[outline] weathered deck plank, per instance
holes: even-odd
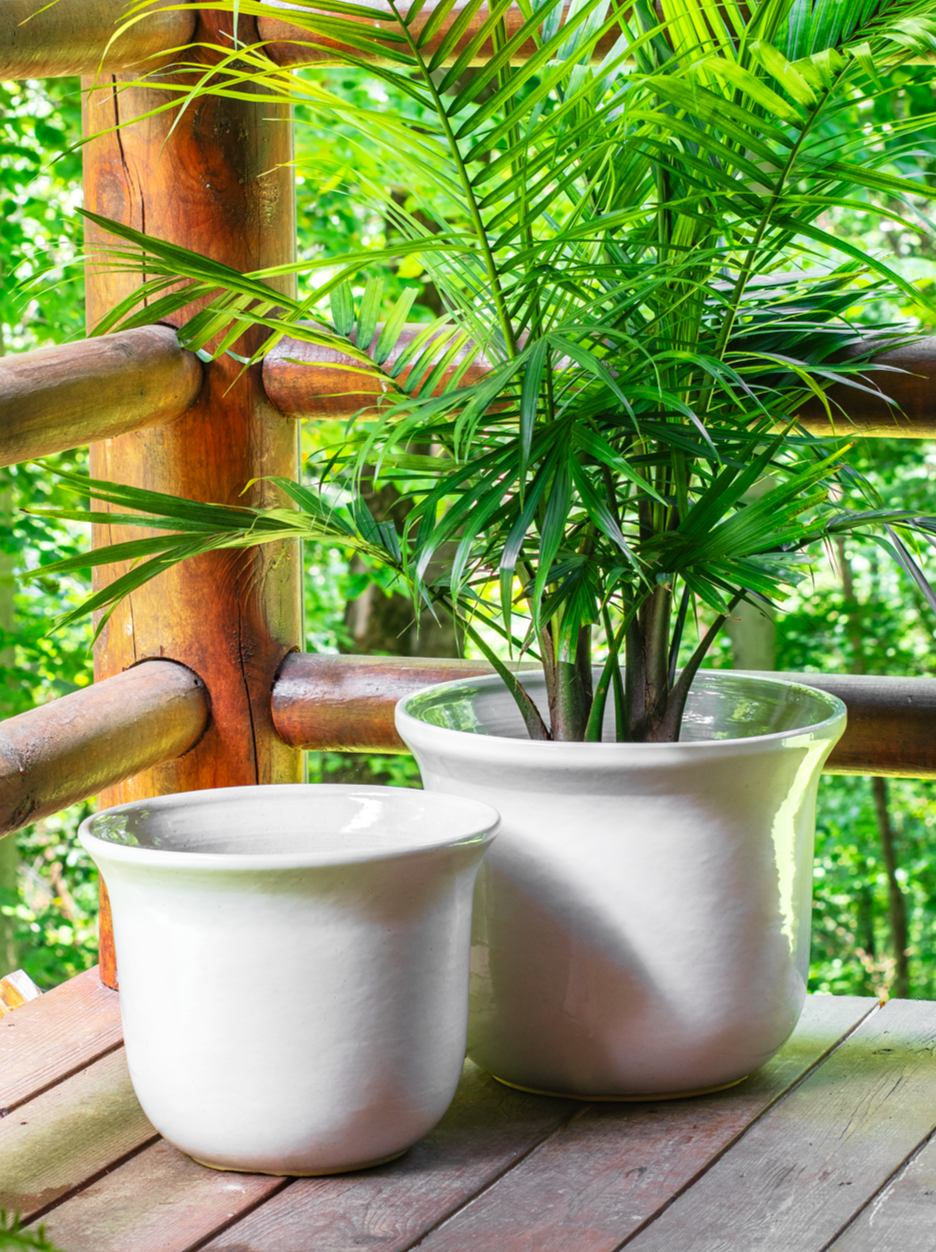
[[[0,1019],[0,1109],[9,1111],[119,1046],[122,1040],[118,994],[101,985],[96,966]]]
[[[541,1146],[501,1180],[433,1233],[419,1247],[426,1252],[488,1252],[610,1252],[674,1197],[878,1005],[874,999],[817,997],[809,1000],[797,1030],[779,1055],[748,1081],[726,1092],[687,1100],[628,1105],[591,1105],[587,1112]]]
[[[667,1252],[690,1245],[694,1252],[720,1252],[731,1247],[751,1252],[818,1252],[836,1238],[866,1201],[872,1198],[936,1125],[936,1076],[932,1054],[936,1048],[936,1003],[895,1000],[867,1020],[830,1058],[756,1125],[690,1189],[645,1230],[627,1243],[628,1252]],[[903,1246],[903,1252],[923,1252],[933,1246],[933,1228]]]
[[[291,1180],[204,1170],[156,1136],[133,1095],[118,1037],[117,998],[88,973],[3,1019],[19,1023],[0,1043],[5,1091],[27,1092],[15,1109],[0,1119],[0,1205],[45,1224],[54,1243],[73,1252],[356,1252],[363,1246],[385,1252],[529,1252],[668,1252],[683,1247],[702,1252],[929,1252],[936,1240],[936,1113],[936,1004],[811,997],[796,1034],[773,1062],[736,1090],[691,1100],[627,1105],[591,1105],[527,1095],[501,1086],[469,1064],[454,1104],[437,1129],[401,1160],[374,1170],[330,1178]],[[27,1074],[34,1043],[42,1076],[31,1083]],[[99,1059],[74,1073],[76,1058],[91,1052]]]
[[[79,1192],[42,1219],[49,1240],[70,1252],[182,1252],[219,1230],[285,1185],[285,1179],[211,1170],[199,1165],[161,1139],[89,1187]]]
[[[399,1252],[410,1247],[425,1233],[588,1106],[576,1102],[528,1095],[503,1087],[468,1063],[454,1103],[437,1128],[398,1162],[357,1174],[298,1180],[206,1246],[204,1252],[346,1252],[359,1252],[363,1246],[374,1252]]]
[[[143,1113],[131,1087],[123,1048],[119,1048],[70,1078],[24,1104],[0,1121],[0,1207],[31,1217],[39,1213],[154,1137],[155,1132]]]
[[[827,1252],[914,1252],[918,1248],[929,1249],[936,1246],[936,1139],[931,1138],[882,1191],[875,1196],[830,1248]]]

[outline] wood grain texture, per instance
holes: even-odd
[[[932,1137],[923,1147],[863,1210],[829,1248],[827,1252],[930,1252],[936,1244],[936,1142]]]
[[[202,1167],[161,1139],[59,1206],[42,1219],[48,1239],[68,1252],[183,1252],[220,1230],[282,1187],[285,1181],[267,1176],[217,1171]]]
[[[888,370],[871,370],[857,380],[881,393],[881,398],[841,384],[832,386],[826,394],[833,408],[835,434],[841,437],[895,437],[929,439],[936,437],[936,338],[930,337],[914,344],[884,352],[874,358],[876,364],[887,366]],[[807,429],[818,434],[830,434],[830,424],[823,407],[818,401],[810,400],[799,413],[800,420]]]
[[[780,1053],[749,1080],[729,1091],[692,1099],[630,1105],[596,1104],[533,1152],[491,1188],[432,1233],[419,1246],[429,1252],[610,1252],[676,1195],[878,1004],[874,999],[810,997],[796,1032]]]
[[[46,992],[40,999],[23,1006],[0,1022],[0,1115],[5,1116],[13,1109],[120,1045],[122,1041],[119,999],[113,991],[102,985],[95,967]]]
[[[394,728],[393,711],[397,701],[423,687],[463,677],[494,673],[488,662],[407,657],[339,656],[294,652],[285,658],[273,688],[272,703],[274,726],[285,742],[296,748],[391,753],[408,751]]]
[[[627,1244],[628,1252],[667,1252],[689,1245],[696,1252],[742,1248],[747,1252],[822,1252],[849,1223],[856,1211],[871,1199],[936,1126],[936,1071],[932,1062],[936,1041],[936,1003],[892,999],[879,1012],[872,1014],[830,1058],[756,1125],[690,1189],[645,1230]]]
[[[162,762],[181,757],[199,742],[209,723],[209,704],[204,685],[190,669],[169,661],[152,661],[115,675],[107,681],[77,691],[0,723],[0,834],[12,832]]]
[[[936,1003],[895,1000],[879,1011],[876,1000],[811,997],[795,1036],[772,1063],[739,1088],[709,1097],[645,1105],[595,1106],[526,1095],[501,1086],[468,1064],[454,1104],[437,1129],[400,1161],[361,1174],[291,1181],[203,1170],[156,1137],[134,1101],[120,1048],[0,1119],[0,1202],[41,1218],[57,1244],[73,1252],[353,1252],[363,1247],[400,1252],[417,1246],[430,1252],[594,1252],[619,1247],[700,1252],[929,1252],[932,1242],[933,1140],[913,1155],[936,1121],[936,1081],[931,1060],[936,1041]],[[59,1002],[88,1003],[89,976],[60,988]],[[52,992],[18,1011],[24,1024],[57,1003]],[[19,1053],[30,1051],[32,1039],[20,1038]],[[840,1048],[834,1042],[860,1022]]]
[[[99,971],[101,981],[105,987],[117,991],[119,987],[116,964],[116,954],[112,911],[107,888],[103,876],[99,875],[98,886],[99,908],[98,927],[99,949]]]
[[[117,608],[95,651],[96,678],[104,678],[149,655],[182,660],[204,679],[211,694],[214,722],[196,751],[176,766],[167,766],[109,793],[107,803],[172,791],[298,779],[300,760],[273,732],[269,703],[271,681],[284,655],[300,641],[299,556],[295,545],[211,554],[180,565],[127,599]],[[163,96],[134,89],[118,94],[113,87],[85,98],[85,134],[120,121],[120,131],[93,139],[85,148],[85,196],[90,209],[245,270],[291,261],[296,244],[292,169],[280,167],[291,158],[291,131],[281,110],[263,104],[211,98],[186,111],[170,136],[175,112],[140,121],[133,120]],[[92,447],[91,475],[217,503],[283,504],[272,485],[260,483],[241,496],[249,480],[266,475],[297,476],[297,429],[264,401],[258,367],[236,381],[241,367],[229,358],[206,367],[206,382],[196,406],[172,426],[131,433]],[[90,324],[133,288],[134,276],[96,270],[88,278],[88,316]],[[117,529],[101,525],[96,542],[122,538]],[[102,578],[113,580],[120,568],[111,566]],[[212,31],[199,28],[198,37],[211,37]]]
[[[927,778],[936,777],[936,679],[927,677],[911,678],[883,676],[777,672],[765,675],[802,683],[834,694],[844,702],[848,711],[847,729],[825,765],[825,772],[835,774],[876,774],[885,776]]]
[[[97,73],[100,68],[109,73],[136,66],[141,74],[170,59],[167,51],[188,42],[196,25],[193,12],[157,12],[147,16],[117,38],[109,49],[108,44],[124,20],[128,6],[125,0],[58,0],[51,5],[39,0],[4,0],[0,7],[0,77],[7,80]]]
[[[301,642],[301,580],[299,544],[290,543],[244,551],[212,553],[181,564],[124,601],[114,613],[95,650],[95,675],[103,679],[144,657],[165,656],[183,661],[204,679],[212,697],[213,723],[197,748],[182,761],[153,770],[105,793],[102,805],[179,790],[300,780],[301,756],[275,735],[270,708],[271,682],[284,656]],[[84,133],[98,135],[85,146],[85,202],[92,210],[204,254],[243,271],[290,262],[295,254],[295,214],[291,127],[283,107],[236,99],[205,99],[183,113],[136,120],[165,96],[138,88],[117,92],[117,80],[85,97]],[[91,472],[95,476],[206,501],[283,506],[267,476],[298,476],[298,428],[265,400],[259,366],[241,374],[239,364],[227,357],[206,367],[206,383],[195,406],[173,425],[131,433],[91,447]],[[95,267],[88,280],[87,301],[90,324],[133,289],[134,276]],[[228,16],[202,11],[195,39],[213,42],[226,38],[218,24]],[[95,527],[98,544],[123,539],[118,527]],[[239,352],[250,353],[266,332],[254,331],[237,344]],[[239,33],[247,42],[257,36],[247,24]],[[121,573],[119,565],[101,574],[108,581]],[[294,279],[282,279],[281,289],[293,291]],[[121,127],[115,134],[98,133],[117,122]]]
[[[281,20],[263,18],[260,23],[260,32],[263,39],[269,41],[267,50],[272,59],[285,66],[336,63],[349,53],[359,58],[378,64],[392,64],[382,57],[362,57],[361,50],[349,48],[325,36],[312,34]],[[456,44],[452,56],[441,63],[449,65],[465,47],[488,15],[486,5],[469,25],[465,34]],[[359,19],[368,26],[389,23],[389,7],[384,0],[362,0],[376,14],[374,19]],[[504,20],[508,39],[517,33],[522,23],[522,10],[516,5],[507,11]],[[443,23],[439,32],[424,45],[424,49],[433,52],[458,15],[460,6],[456,6]],[[511,64],[524,64],[534,50],[533,41],[528,41],[517,47],[511,59]],[[593,61],[600,59],[612,48],[617,32],[604,37],[592,54]],[[469,65],[482,65],[491,54],[491,46],[488,42],[478,48]],[[930,53],[909,57],[901,56],[901,64],[932,64],[934,59]],[[410,29],[419,31],[432,12],[433,6],[428,4]],[[654,6],[658,17],[662,19],[662,4],[657,0]],[[630,17],[630,10],[623,9],[623,17]]]
[[[363,1247],[379,1252],[403,1252],[425,1232],[586,1107],[576,1102],[533,1096],[509,1090],[468,1063],[453,1104],[437,1128],[399,1161],[372,1170],[330,1178],[298,1180],[206,1246],[210,1252],[358,1252]]]
[[[155,1132],[137,1102],[128,1075],[124,1049],[119,1047],[70,1078],[22,1105],[0,1121],[0,1208],[17,1211],[27,1217],[34,1216],[155,1136]]]
[[[376,411],[375,400],[381,396],[393,397],[386,374],[375,366],[370,375],[356,360],[345,354],[300,340],[285,337],[266,356],[263,363],[263,384],[269,399],[283,413],[295,419],[319,420],[340,417],[349,417],[363,410],[362,416]],[[425,326],[410,323],[403,330],[384,368],[391,367]],[[463,376],[463,385],[475,382],[489,370],[488,364],[483,358],[472,363]],[[440,392],[446,381],[464,360],[464,352],[455,357],[433,394]],[[399,383],[405,382],[411,371],[408,365],[399,372]],[[371,349],[376,345],[381,327],[379,323]]]
[[[365,657],[294,653],[285,658],[272,691],[273,720],[279,734],[289,745],[314,750],[401,752],[406,750],[394,727],[395,702],[427,685],[494,672],[486,662],[396,657]],[[848,727],[825,767],[826,772],[936,778],[936,679],[765,672],[764,676],[783,678],[828,691],[842,699],[848,710]]]
[[[26,459],[44,456],[131,431],[176,420],[195,402],[203,382],[203,367],[195,354],[180,349],[174,330],[161,326],[151,326],[6,357],[0,360],[0,465],[10,465]]]
[[[208,555],[177,568],[126,601],[115,614],[96,654],[96,671],[101,677],[144,655],[168,655],[184,661],[204,677],[211,692],[215,721],[200,748],[180,769],[169,769],[121,790],[119,797],[202,787],[287,780],[298,776],[298,757],[277,743],[269,716],[269,689],[278,664],[299,637],[298,553],[293,547]],[[246,270],[290,260],[294,250],[294,217],[291,172],[278,167],[290,158],[289,129],[271,106],[216,99],[187,112],[170,139],[166,137],[173,115],[125,125],[118,135],[95,139],[86,149],[86,196],[97,210]],[[91,473],[196,498],[228,503],[282,503],[269,485],[258,484],[246,498],[239,495],[251,477],[269,474],[296,475],[296,428],[273,411],[263,398],[258,369],[231,385],[239,367],[229,360],[208,367],[206,386],[195,408],[170,428],[135,433],[93,448]],[[100,105],[128,120],[153,101],[144,93],[132,91],[119,95],[96,93],[87,107],[91,116]],[[91,321],[128,285],[127,275],[97,275],[88,290]]]
[[[362,58],[360,50],[343,45],[328,36],[312,33],[278,19],[261,18],[258,24],[260,38],[267,42],[266,52],[277,64],[293,67],[302,65],[336,63],[349,54]],[[384,24],[389,31],[399,27],[386,0],[363,0],[364,5],[373,10],[374,19],[358,18],[373,34],[373,27]],[[489,15],[485,5],[472,20],[448,57],[441,64],[451,65],[472,40]],[[428,58],[440,44],[459,15],[460,6],[456,6],[442,23],[440,29],[423,47],[423,54]],[[504,19],[507,40],[513,38],[522,27],[524,20],[521,6],[515,5],[506,11]],[[616,28],[599,42],[592,54],[592,61],[600,61],[613,46],[619,32]],[[536,49],[533,40],[528,40],[517,47],[511,59],[512,64],[524,64]],[[480,45],[469,63],[482,66],[492,54],[492,44],[490,40]],[[412,32],[418,33],[432,14],[433,6],[428,3],[410,28]],[[368,57],[362,59],[389,64],[394,62]],[[566,15],[570,6],[566,5],[563,10]]]

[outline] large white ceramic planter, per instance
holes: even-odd
[[[291,785],[235,788],[165,796],[112,808],[83,822],[80,838],[106,879],[113,912],[122,1015],[130,1075],[144,1111],[163,1136],[199,1161],[220,1168],[283,1174],[321,1174],[357,1169],[397,1156],[434,1126],[450,1103],[459,1079],[465,1051],[472,892],[478,865],[497,825],[497,814],[484,804],[416,791],[373,787]]]
[[[706,670],[695,679],[679,744],[644,744],[531,742],[510,697],[496,677],[450,683],[415,694],[397,706],[398,731],[416,756],[426,788],[490,802],[502,813],[501,832],[477,882],[468,1053],[480,1066],[512,1085],[540,1091],[609,1099],[678,1094],[732,1085],[771,1057],[791,1034],[804,1002],[807,976],[816,788],[821,767],[845,726],[844,706],[834,696],[775,680]],[[542,676],[522,679],[541,706],[545,702]]]

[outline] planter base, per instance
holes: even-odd
[[[513,1083],[494,1074],[490,1074],[494,1079],[503,1085],[522,1092],[556,1098],[577,1100],[583,1102],[650,1103],[696,1097],[724,1091],[736,1086],[745,1081],[751,1075],[746,1075],[722,1084],[675,1092],[601,1095],[563,1092],[539,1089]]]
[[[380,1166],[398,1159],[409,1150],[408,1146],[402,1150],[380,1158],[359,1164],[332,1169],[308,1171],[268,1171],[253,1169],[239,1168],[234,1166],[217,1164],[194,1157],[190,1158],[200,1165],[219,1172],[235,1172],[249,1174],[260,1174],[276,1177],[296,1177],[296,1178],[329,1176],[359,1171]]]

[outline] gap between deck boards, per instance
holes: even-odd
[[[0,1018],[0,1116],[4,1116],[77,1074],[93,1063],[123,1046],[118,995],[99,982],[96,966]]]
[[[936,1043],[936,1003],[893,999],[878,1013],[869,1014],[836,1048],[743,1136],[641,1230],[630,1233],[616,1245],[632,1252],[669,1252],[690,1242],[694,1252],[717,1252],[734,1245],[755,1252],[883,1252],[878,1231],[869,1241],[861,1238],[861,1214],[904,1173],[910,1161],[923,1155],[936,1125],[936,1075],[932,1064]],[[901,1252],[932,1252],[935,1225],[931,1198],[927,1204],[929,1221],[908,1241],[894,1246]]]
[[[865,1014],[854,1023],[851,1028],[829,1047],[801,1076],[780,1093],[729,1142],[715,1155],[664,1204],[639,1227],[628,1235],[613,1251],[622,1249],[655,1221],[684,1194],[758,1123],[798,1089],[804,1083],[873,1016],[881,1011],[885,1002],[880,1000],[870,1004]]]
[[[789,1045],[749,1081],[728,1091],[691,1100],[622,1105],[592,1104],[583,1109],[579,1117],[532,1149],[522,1161],[473,1195],[431,1229],[393,1252],[464,1252],[465,1248],[534,1249],[546,1252],[613,1252],[649,1226],[755,1125],[814,1072],[879,1009],[878,1001],[853,998],[813,997]],[[686,1134],[687,1115],[699,1123],[699,1134]]]

